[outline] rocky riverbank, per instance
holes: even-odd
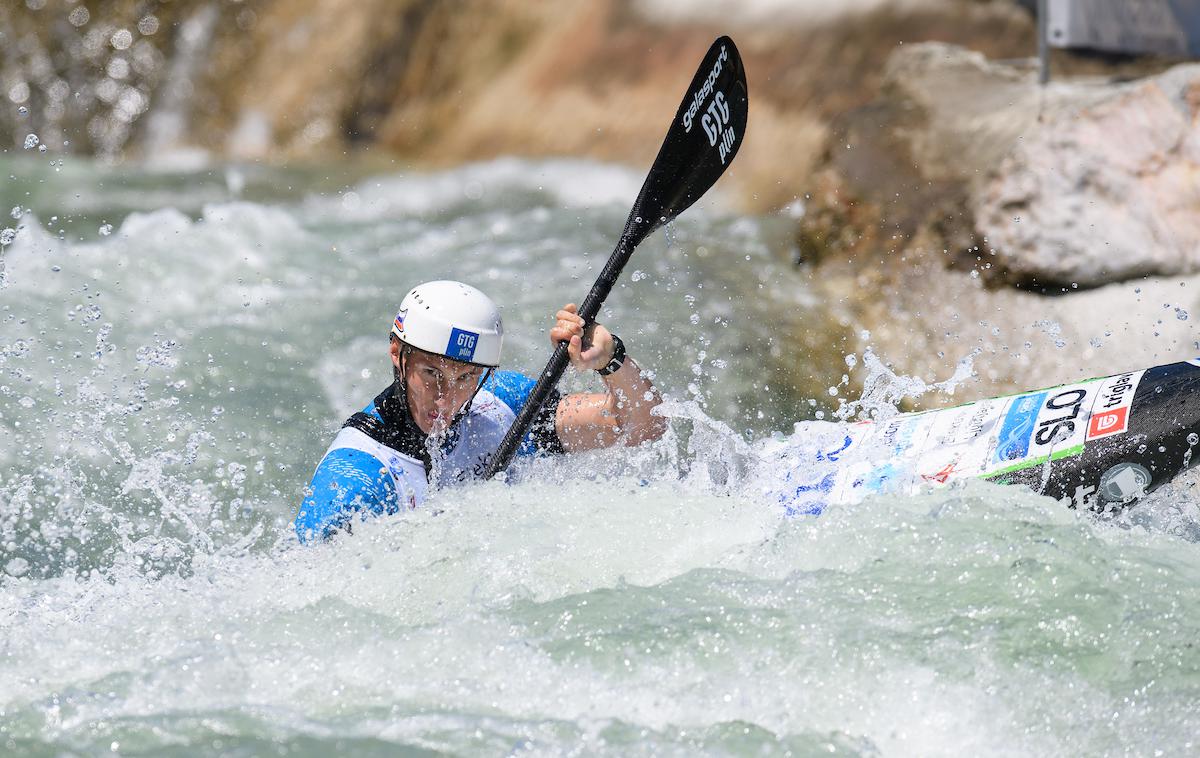
[[[651,161],[697,60],[717,34],[733,34],[746,61],[752,95],[751,131],[725,188],[748,211],[780,208],[806,193],[835,119],[875,98],[891,50],[923,40],[949,40],[1001,59],[1033,52],[1032,18],[1014,3],[964,0],[860,0],[831,9],[828,3],[754,1],[734,9],[714,0],[679,3],[615,0],[542,3],[529,0],[253,0],[182,3],[115,1],[86,6],[50,0],[31,0],[0,6],[1,85],[9,106],[0,111],[0,127],[16,150],[30,131],[55,147],[114,158],[159,159],[172,152],[202,150],[213,156],[278,161],[383,151],[409,164],[438,166],[505,155],[591,157],[642,166]]]
[[[847,322],[865,327],[872,337],[859,341],[892,358],[900,372],[947,376],[955,360],[979,350],[980,393],[1009,391],[1061,381],[1067,376],[1108,373],[1184,357],[1196,350],[1189,320],[1200,255],[1200,65],[1178,65],[1161,74],[1121,82],[1099,77],[1074,77],[1039,87],[1035,69],[1027,61],[997,62],[957,46],[931,43],[899,47],[888,60],[879,98],[841,118],[818,170],[798,236],[799,259],[833,302],[844,303]]]
[[[51,150],[158,164],[196,156],[246,161],[341,160],[358,156],[432,168],[503,155],[591,157],[643,167],[651,161],[695,63],[716,34],[733,34],[746,62],[751,93],[750,127],[740,157],[718,189],[741,209],[758,214],[784,209],[796,222],[795,255],[849,335],[833,352],[875,350],[903,373],[946,377],[958,359],[979,350],[975,396],[1172,359],[1191,350],[1189,282],[1200,266],[1200,68],[1157,61],[1099,59],[1056,53],[1056,81],[1040,88],[1033,68],[1034,22],[1024,4],[1005,0],[858,0],[852,3],[746,3],[603,0],[543,4],[529,0],[253,0],[182,3],[119,0],[91,5],[28,0],[0,7],[0,128],[19,152],[32,132]],[[820,343],[810,334],[793,344]]]

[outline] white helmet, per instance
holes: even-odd
[[[457,281],[434,281],[418,285],[405,295],[394,321],[391,333],[404,343],[421,350],[459,361],[493,368],[499,365],[503,335],[503,329],[499,310],[493,301],[478,289]]]

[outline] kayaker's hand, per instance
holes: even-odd
[[[597,370],[604,367],[612,360],[615,348],[612,336],[606,328],[599,324],[593,324],[585,330],[583,318],[578,315],[576,304],[568,304],[556,313],[556,320],[549,333],[551,343],[556,346],[559,342],[568,341],[568,353],[572,366],[579,371]]]

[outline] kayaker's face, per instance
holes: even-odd
[[[404,360],[407,399],[410,413],[420,429],[427,434],[437,434],[443,432],[461,409],[473,397],[483,372],[483,368],[446,358],[411,350]],[[392,358],[395,365],[400,368],[400,353],[397,342],[393,342]]]

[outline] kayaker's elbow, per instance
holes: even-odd
[[[662,438],[666,433],[668,426],[666,418],[655,417],[649,427],[647,436],[645,441],[656,441]]]
[[[635,446],[661,439],[667,430],[667,419],[659,416],[651,416],[640,424],[632,428],[626,438],[627,446]]]

